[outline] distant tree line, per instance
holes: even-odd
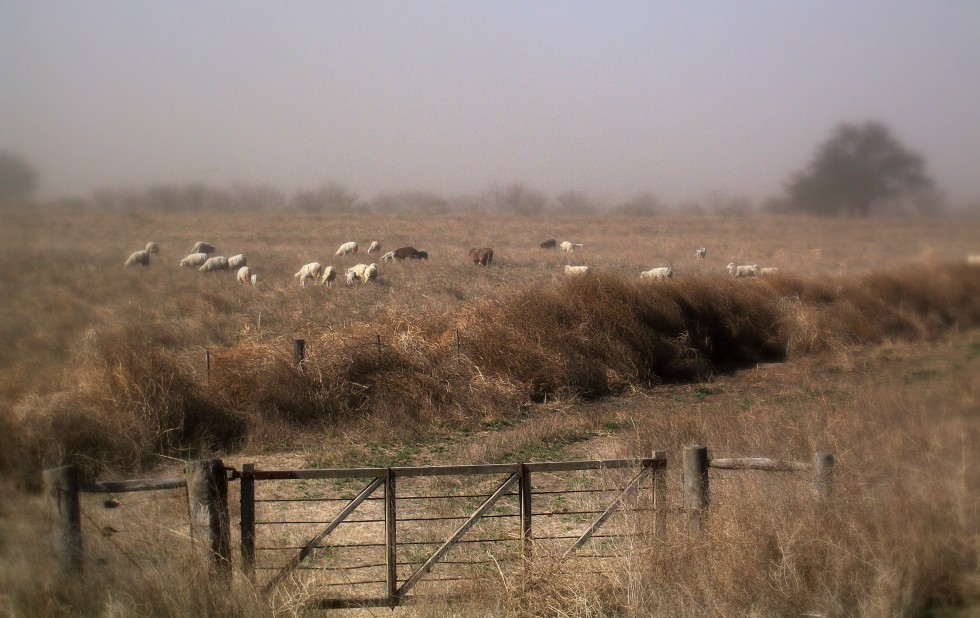
[[[490,187],[480,192],[446,198],[432,192],[416,190],[383,193],[368,201],[336,181],[288,193],[271,185],[239,182],[225,188],[199,183],[157,183],[145,188],[105,188],[94,191],[89,199],[69,201],[72,206],[108,209],[145,209],[166,212],[199,211],[290,211],[310,214],[369,212],[385,214],[402,213],[429,215],[453,212],[477,212],[519,216],[604,214],[630,216],[652,216],[672,211],[693,214],[739,214],[757,210],[756,205],[744,197],[715,193],[698,202],[685,202],[670,210],[651,192],[642,192],[626,200],[612,203],[579,190],[569,190],[552,197],[522,182]],[[874,213],[936,213],[942,209],[942,195],[926,170],[925,158],[904,146],[884,124],[872,121],[861,124],[840,124],[816,149],[806,168],[790,176],[783,195],[769,199],[760,206],[765,212],[803,213],[825,216],[843,215],[864,217]],[[28,163],[12,153],[0,152],[0,205],[29,203],[38,188],[38,172]]]

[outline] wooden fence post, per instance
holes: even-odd
[[[240,492],[240,527],[241,549],[243,570],[250,581],[255,584],[255,481],[253,473],[255,469],[255,463],[246,463],[242,465]]]
[[[521,527],[521,545],[522,557],[525,563],[525,575],[530,565],[532,557],[532,492],[530,472],[526,464],[522,463],[520,470],[519,492]]]
[[[666,540],[667,520],[667,492],[666,465],[656,466],[652,472],[652,491],[653,507],[655,510],[655,538],[661,542]]]
[[[709,489],[708,466],[709,465],[707,447],[699,445],[684,446],[683,455],[683,478],[685,505],[688,515],[688,531],[694,535],[700,535],[706,527],[710,497]]]
[[[294,360],[299,366],[305,358],[305,339],[294,339]]]
[[[831,497],[833,489],[835,459],[832,453],[817,451],[813,457],[813,486],[819,497],[826,499]]]
[[[82,566],[82,544],[80,518],[79,487],[76,467],[71,465],[43,471],[43,479],[49,510],[54,520],[54,549],[66,570],[80,570]]]
[[[230,520],[227,495],[228,485],[226,470],[221,459],[190,461],[185,464],[191,538],[202,554],[206,555],[212,569],[219,573],[226,574],[230,573],[231,562],[230,549]]]
[[[386,595],[388,602],[388,606],[392,608],[398,605],[397,554],[397,537],[396,530],[397,524],[396,501],[396,479],[390,467],[386,473],[384,494],[385,516],[385,541],[386,563]]]

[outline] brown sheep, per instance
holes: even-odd
[[[557,245],[557,240],[553,238],[547,240],[540,243],[540,248],[545,249],[554,249]]]
[[[484,248],[476,248],[470,249],[469,254],[470,257],[474,263],[485,267],[492,263],[493,259],[493,249],[488,247]]]

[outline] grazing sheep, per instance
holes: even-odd
[[[381,261],[386,262],[392,262],[395,258],[394,259],[395,253],[395,251],[390,251],[381,256]]]
[[[980,265],[980,254],[972,254],[967,257],[967,264],[974,265]]]
[[[641,272],[641,278],[658,279],[671,279],[674,273],[670,267],[657,267],[646,271]]]
[[[578,275],[585,275],[590,273],[590,267],[586,265],[575,266],[569,265],[565,265],[564,270],[565,274],[569,276]]]
[[[145,250],[140,250],[131,254],[124,264],[127,266],[132,266],[136,265],[149,266],[150,262],[150,254]]]
[[[778,267],[764,267],[760,268],[756,267],[758,270],[757,274],[760,276],[765,275],[769,275],[774,274],[778,272]]]
[[[412,259],[428,260],[428,253],[425,251],[418,250],[420,251],[417,251],[414,258]]]
[[[737,278],[754,277],[758,275],[758,265],[740,265],[736,266],[734,262],[730,262],[727,266],[727,270],[731,276]]]
[[[492,263],[493,259],[493,249],[488,247],[483,248],[473,248],[469,250],[469,256],[474,263],[485,267]]]
[[[382,247],[380,241],[372,241],[369,247],[368,252],[370,254],[376,253],[380,253]]]
[[[152,254],[158,254],[160,249],[158,243],[152,241],[147,243],[145,249],[147,253]]]
[[[403,260],[407,258],[418,259],[418,251],[413,247],[409,246],[407,247],[403,247],[396,249],[393,253],[393,258],[399,260]]]
[[[246,255],[245,257],[244,254],[238,254],[228,258],[229,269],[236,269],[241,267],[247,265]]]
[[[197,242],[194,246],[192,253],[203,253],[207,254],[214,253],[216,250],[215,246],[209,243],[201,241],[202,242]]]
[[[238,269],[236,278],[238,282],[244,285],[247,285],[251,283],[251,279],[252,277],[250,269],[248,266],[243,266]]]
[[[298,272],[294,274],[294,278],[298,278],[300,282],[301,287],[305,287],[307,281],[312,279],[314,282],[322,276],[323,272],[323,266],[318,262],[312,262],[303,266]]]
[[[250,282],[252,286],[258,285],[257,284],[257,274],[252,274],[250,278]]]
[[[356,254],[358,250],[358,245],[355,241],[351,241],[342,244],[338,249],[335,255],[340,256],[344,256],[354,254]]]
[[[181,267],[199,267],[207,261],[208,257],[206,253],[197,252],[195,253],[191,253],[182,260],[179,265]]]
[[[539,247],[543,249],[554,249],[557,245],[557,240],[553,238],[547,240],[540,243]]]
[[[706,256],[706,252],[707,252],[706,248],[698,248],[700,249],[696,249],[695,254],[697,259],[700,260],[704,260]]]
[[[346,279],[347,285],[351,285],[354,280],[359,280],[363,283],[368,282],[373,282],[377,276],[377,266],[376,262],[371,264],[358,264],[348,269],[346,273]]]
[[[328,266],[323,269],[323,273],[320,281],[322,285],[326,285],[328,287],[332,287],[332,282],[335,280],[337,272],[333,266]]]
[[[208,259],[200,266],[199,271],[204,272],[209,272],[229,269],[229,264],[228,259],[223,256],[216,256]]]
[[[573,243],[569,241],[563,241],[560,245],[560,251],[567,253],[573,252],[579,249],[582,249],[584,245],[581,243]]]

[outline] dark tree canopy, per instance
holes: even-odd
[[[808,168],[794,175],[786,187],[791,203],[796,209],[815,214],[831,215],[842,214],[867,216],[873,204],[894,200],[912,200],[920,210],[927,210],[934,206],[933,180],[926,173],[924,160],[919,154],[907,149],[896,139],[885,125],[875,122],[868,122],[862,125],[843,124],[836,129],[828,140],[819,146]]]
[[[0,204],[11,204],[19,202],[24,202],[32,198],[37,188],[38,180],[38,173],[31,165],[16,155],[5,152],[0,152]]]

